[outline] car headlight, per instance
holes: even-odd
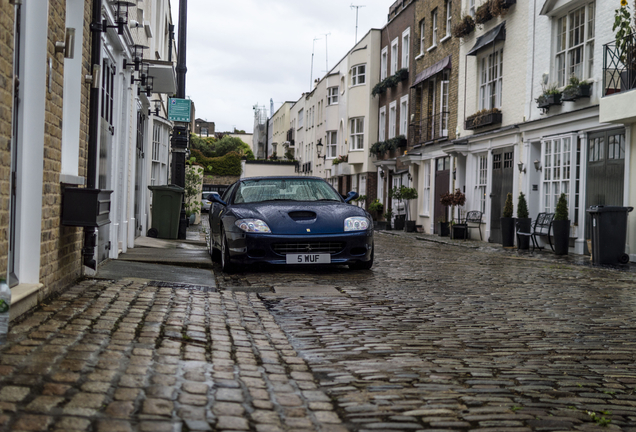
[[[360,231],[367,230],[370,224],[368,218],[364,217],[350,217],[344,220],[344,232],[351,231]]]
[[[235,225],[243,231],[247,232],[260,233],[271,233],[271,231],[267,224],[263,221],[258,219],[243,219],[235,221]]]

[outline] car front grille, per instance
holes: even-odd
[[[283,255],[294,253],[326,253],[335,254],[341,252],[344,248],[344,242],[291,242],[289,243],[279,243],[272,245],[272,249],[277,253]]]

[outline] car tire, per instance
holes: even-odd
[[[223,273],[232,273],[235,271],[235,267],[230,261],[229,247],[227,243],[227,239],[224,231],[222,231],[221,236],[221,252],[220,250],[221,258],[221,265]]]
[[[210,237],[208,245],[209,253],[213,262],[220,262],[221,260],[221,251],[213,246],[213,241],[211,235],[210,236]]]
[[[372,268],[374,261],[374,246],[372,246],[371,256],[370,257],[369,261],[358,261],[352,264],[349,264],[349,268],[352,270],[368,270]]]

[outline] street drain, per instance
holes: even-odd
[[[204,292],[217,292],[216,288],[211,286],[197,285],[190,284],[169,282],[159,281],[150,281],[147,285],[152,286],[170,288],[177,289],[196,290]]]

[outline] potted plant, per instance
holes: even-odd
[[[371,214],[373,218],[376,229],[386,229],[386,221],[377,221],[381,216],[384,209],[384,205],[377,198],[369,204],[368,210]]]
[[[391,225],[391,221],[393,216],[393,213],[391,209],[387,209],[383,216],[386,221],[386,230],[390,230],[392,229]]]
[[[559,198],[557,204],[553,224],[554,247],[556,255],[568,255],[569,244],[570,222],[568,218],[568,206],[566,196],[563,192]]]
[[[529,215],[526,198],[522,191],[520,192],[518,200],[517,211],[517,230],[525,233],[529,233],[531,229],[531,225],[532,219],[528,217]],[[529,249],[529,244],[530,238],[527,236],[521,236],[517,239],[519,243],[517,248],[525,250]]]
[[[410,200],[416,199],[418,198],[418,194],[416,189],[411,187],[401,186],[401,193],[402,199],[406,201],[405,205],[406,213],[406,228],[405,226],[407,232],[415,232],[415,221],[410,219],[410,203],[409,205]]]
[[[457,221],[461,223],[460,211],[459,207],[463,206],[465,204],[466,200],[465,194],[461,192],[461,191],[458,187],[452,196],[453,196],[453,200],[451,210],[451,216],[455,215],[454,214],[455,208],[456,205],[458,207],[457,212]],[[452,237],[456,238],[460,237],[462,230],[466,229],[466,225],[455,227],[456,224],[452,224]]]
[[[202,204],[198,199],[201,195],[202,191],[203,176],[204,168],[194,164],[197,158],[191,157],[190,160],[186,161],[187,164],[185,177],[184,200],[184,206],[189,223],[194,224],[196,220],[196,215],[200,212]]]
[[[515,221],[513,215],[513,202],[512,193],[508,193],[504,206],[502,217],[500,219],[501,223],[502,245],[504,247],[514,247],[515,227]]]
[[[454,200],[454,195],[448,192],[444,194],[440,197],[440,202],[445,208],[443,218],[440,222],[439,236],[450,236],[450,231],[449,222],[447,221],[448,209],[449,206],[453,206]]]
[[[402,207],[402,202],[403,198],[402,193],[402,186],[394,186],[389,192],[389,198],[397,200],[400,204],[398,208]],[[403,230],[405,226],[405,219],[406,215],[400,214],[398,209],[398,213],[395,217],[394,222],[394,229],[399,230]]]

